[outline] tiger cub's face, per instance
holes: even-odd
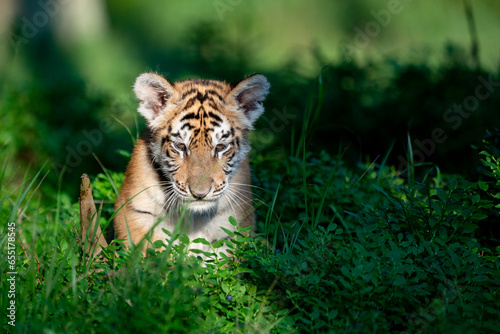
[[[139,112],[147,119],[150,136],[148,147],[151,163],[161,177],[161,183],[166,195],[164,209],[168,211],[185,204],[192,212],[206,212],[217,208],[219,199],[230,191],[231,181],[241,164],[246,158],[250,148],[247,136],[254,123],[264,110],[262,104],[269,90],[269,84],[264,76],[258,74],[248,77],[233,88],[224,82],[211,80],[195,79],[171,84],[161,76],[149,72],[138,77],[133,89],[140,100]]]

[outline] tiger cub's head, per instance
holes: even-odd
[[[268,93],[270,85],[263,75],[257,74],[248,77],[233,87],[221,81],[197,79],[171,83],[161,76],[153,73],[146,73],[138,76],[133,89],[140,102],[138,110],[147,120],[150,137],[148,144],[149,157],[161,180],[165,190],[166,210],[186,203],[192,212],[206,212],[217,208],[219,199],[228,191],[232,177],[236,174],[241,163],[245,160],[250,149],[248,135],[254,123],[264,111],[263,101]]]

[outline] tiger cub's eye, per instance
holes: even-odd
[[[224,150],[227,146],[228,145],[222,144],[217,144],[215,148],[216,152],[220,152]]]
[[[174,143],[174,147],[179,150],[181,151],[185,151],[187,148],[185,144],[183,143]]]

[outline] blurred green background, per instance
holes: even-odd
[[[25,170],[37,171],[45,162],[52,170],[42,188],[50,196],[65,163],[67,167],[63,177],[63,190],[77,197],[80,174],[84,172],[95,175],[102,170],[94,154],[105,167],[123,172],[134,139],[145,123],[136,112],[137,103],[130,87],[141,72],[154,71],[173,81],[195,77],[222,79],[233,83],[254,72],[265,73],[272,85],[265,112],[253,137],[256,155],[273,149],[278,154],[290,154],[302,127],[304,114],[310,109],[321,111],[308,126],[307,150],[318,152],[325,149],[335,153],[340,147],[348,147],[345,157],[348,163],[376,159],[390,151],[389,162],[404,170],[409,140],[417,152],[419,148],[417,142],[424,143],[424,159],[416,153],[417,162],[436,163],[447,172],[474,172],[477,165],[471,145],[481,141],[486,129],[500,126],[500,87],[474,107],[469,116],[460,118],[460,124],[443,119],[447,110],[476,94],[479,78],[499,82],[500,48],[500,2],[493,0],[473,1],[441,0],[400,1],[264,0],[165,1],[97,0],[1,0],[0,14],[0,158],[8,161],[7,176],[21,179]],[[434,129],[442,129],[447,139],[440,143],[429,144]],[[279,128],[271,126],[277,117],[282,122]]]

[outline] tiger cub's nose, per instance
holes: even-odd
[[[209,189],[205,191],[197,189],[191,189],[190,187],[190,191],[194,198],[197,199],[202,199],[207,196],[211,189],[211,186]]]

